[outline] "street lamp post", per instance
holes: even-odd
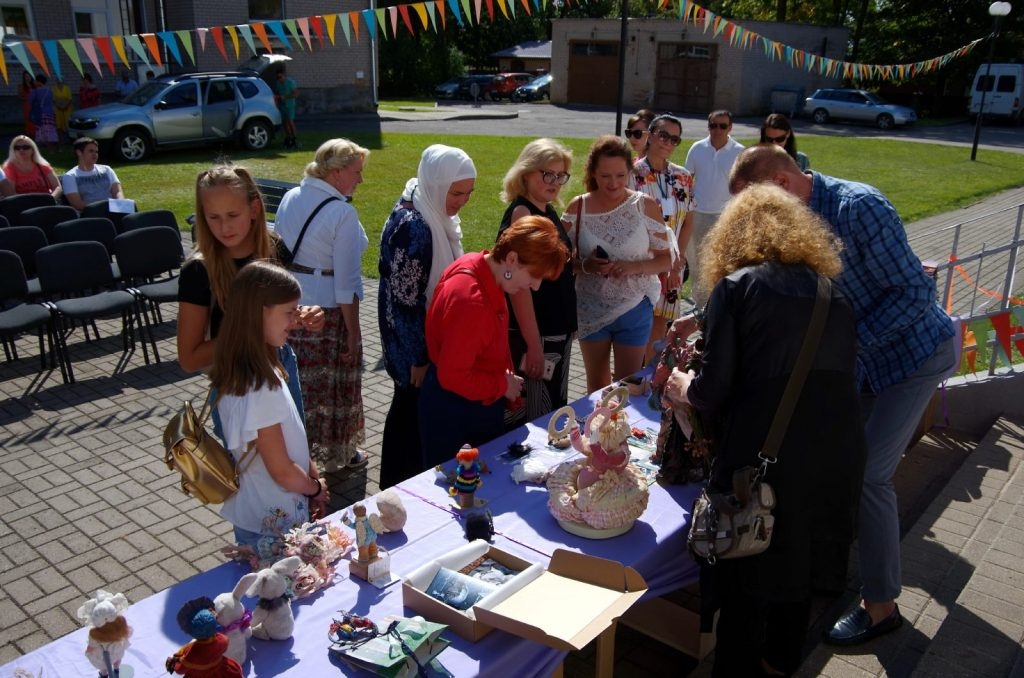
[[[977,115],[971,155],[971,161],[975,161],[980,137],[986,94],[990,87],[994,89],[994,85],[991,81],[991,66],[994,56],[995,45],[999,32],[1000,20],[1011,12],[1012,6],[1009,2],[993,2],[989,7],[988,12],[993,18],[993,28],[987,61],[985,77],[982,82],[983,86],[979,109]]]

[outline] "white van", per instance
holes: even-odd
[[[976,73],[971,91],[969,110],[970,116],[976,116],[979,111],[983,90],[985,95],[984,108],[984,115],[1015,118],[1020,122],[1024,105],[1024,64],[994,63],[981,65]]]

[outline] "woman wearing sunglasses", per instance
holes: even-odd
[[[560,408],[567,404],[569,367],[572,342],[577,329],[575,282],[572,266],[565,266],[557,279],[543,280],[537,290],[523,289],[508,297],[511,310],[509,341],[514,366],[525,379],[523,406],[506,412],[506,423],[510,428]],[[572,151],[553,139],[541,138],[528,143],[505,176],[501,199],[509,204],[500,223],[499,236],[514,222],[531,215],[545,217],[554,224],[560,239],[570,252],[572,244],[554,206],[560,204],[559,196],[562,186],[569,182],[572,159]]]
[[[656,116],[654,112],[647,108],[639,110],[634,114],[628,118],[626,128],[623,133],[637,157],[641,157],[645,154],[649,133],[650,124]]]
[[[25,135],[19,135],[14,137],[10,145],[8,160],[2,165],[3,172],[17,194],[32,193],[50,193],[56,195],[60,187],[60,183],[51,166],[41,155],[34,141]]]
[[[806,154],[797,150],[795,136],[788,118],[784,114],[773,113],[768,116],[762,124],[760,134],[760,142],[781,145],[784,149],[797,163],[802,171],[807,171],[810,167],[810,162]]]
[[[694,203],[693,190],[693,177],[685,168],[669,161],[671,155],[680,144],[682,128],[680,120],[670,115],[659,115],[651,121],[644,155],[633,166],[633,188],[653,198],[658,202],[673,245],[672,267],[668,272],[659,276],[661,283],[661,295],[654,307],[654,319],[645,357],[648,363],[655,356],[654,344],[665,336],[668,327],[676,316],[678,291],[684,279],[685,251],[692,232]]]

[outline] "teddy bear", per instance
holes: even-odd
[[[225,655],[229,642],[227,636],[217,631],[217,622],[214,610],[214,601],[206,597],[201,597],[186,602],[179,611],[176,618],[179,626],[183,631],[194,639],[165,661],[165,667],[168,673],[176,673],[189,678],[243,678],[243,672],[238,662]]]
[[[252,613],[247,610],[241,599],[245,592],[253,583],[256,579],[256,573],[249,573],[240,578],[232,591],[222,593],[214,598],[213,604],[216,620],[222,632],[228,639],[228,647],[225,654],[236,661],[240,665],[244,665],[247,657],[247,641],[252,635],[251,625]]]
[[[294,618],[290,603],[293,594],[290,590],[291,577],[302,564],[302,559],[298,556],[290,556],[279,561],[272,566],[259,571],[246,591],[246,595],[260,597],[259,603],[252,616],[251,627],[253,637],[266,640],[283,640],[291,637],[294,630]]]
[[[100,678],[116,678],[119,674],[119,669],[128,646],[132,629],[121,614],[128,606],[128,601],[122,593],[112,594],[103,590],[98,590],[95,598],[91,599],[78,608],[76,615],[79,619],[90,624],[89,638],[85,654],[92,665],[98,669]]]

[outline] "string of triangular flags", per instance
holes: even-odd
[[[205,53],[211,42],[226,62],[230,61],[229,46],[236,62],[240,58],[243,44],[253,55],[258,53],[257,41],[266,52],[274,52],[274,38],[286,50],[310,51],[325,48],[325,32],[331,47],[337,47],[336,35],[339,27],[348,46],[361,39],[362,30],[371,41],[377,40],[377,31],[386,40],[399,34],[399,21],[411,35],[420,30],[445,30],[449,11],[459,26],[478,24],[484,20],[515,19],[517,8],[515,0],[426,0],[391,7],[250,23],[136,34],[2,42],[3,46],[25,70],[34,75],[37,67],[49,76],[62,77],[60,54],[65,54],[81,76],[84,72],[83,55],[99,74],[103,75],[102,62],[112,74],[116,71],[114,56],[125,66],[130,66],[129,52],[147,65],[163,66],[164,50],[182,67],[186,58],[195,65],[195,44]],[[860,80],[905,80],[937,69],[970,53],[983,37],[944,55],[915,63],[884,65],[855,63],[822,57],[781,43],[744,28],[688,0],[679,0],[678,16],[683,23],[689,22],[715,37],[722,36],[732,45],[748,50],[761,49],[769,59],[782,61],[790,66],[832,77]],[[526,14],[546,9],[549,0],[518,0]],[[7,57],[0,48],[0,73],[5,83],[9,82]],[[675,0],[661,0],[661,8],[667,8]]]

